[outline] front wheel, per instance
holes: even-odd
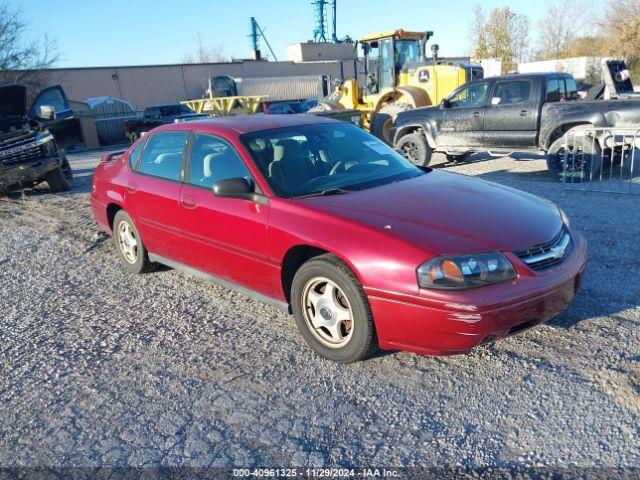
[[[601,149],[598,143],[586,138],[582,139],[570,138],[566,140],[564,136],[554,141],[549,148],[546,158],[548,170],[555,178],[562,182],[580,182],[596,176],[602,167],[602,158]]]
[[[372,315],[368,301],[357,278],[345,264],[333,256],[328,254],[312,259],[303,264],[294,277],[291,294],[292,307],[298,329],[309,346],[322,357],[340,363],[349,363],[364,359],[372,354],[377,349],[377,339]]]
[[[66,157],[64,157],[61,165],[46,175],[45,180],[52,192],[61,192],[70,190],[73,186],[74,182],[74,177],[69,163]]]
[[[402,136],[399,140],[395,148],[402,150],[407,158],[416,166],[428,166],[432,157],[432,150],[424,136],[419,133],[413,133]]]

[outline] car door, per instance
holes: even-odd
[[[177,261],[182,262],[186,260],[184,242],[180,233],[180,192],[182,185],[184,156],[190,131],[184,130],[158,132],[149,136],[139,157],[132,167],[132,172],[125,184],[125,197],[126,210],[132,217],[149,252]]]
[[[535,145],[537,133],[537,92],[531,79],[515,79],[511,80],[501,80],[496,82],[493,87],[489,104],[486,109],[484,122],[485,138],[484,143],[489,147],[500,147],[529,148]]]
[[[212,186],[220,180],[243,177],[256,185],[241,155],[227,140],[211,134],[195,133],[192,142],[186,180],[180,195],[180,218],[189,257],[188,263],[193,267],[224,280],[240,285],[269,296],[273,295],[272,285],[268,279],[272,278],[273,265],[268,262],[267,236],[269,206],[241,199],[215,197]]]
[[[485,111],[485,105],[488,87],[488,82],[475,82],[463,86],[451,95],[443,105],[443,117],[437,141],[438,147],[450,147],[454,149],[460,147],[469,147],[481,145],[483,140],[483,126]]]

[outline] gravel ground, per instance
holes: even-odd
[[[640,264],[637,253],[640,224],[639,197],[600,194],[564,193],[560,185],[550,181],[541,158],[488,160],[480,155],[462,165],[434,165],[530,191],[558,202],[590,242],[590,259],[582,290],[566,311],[545,325],[464,355],[440,358],[388,352],[356,365],[340,366],[314,356],[296,332],[293,320],[272,308],[218,286],[169,269],[136,277],[123,272],[111,243],[93,223],[88,203],[91,176],[100,152],[70,155],[78,185],[69,193],[54,196],[41,189],[0,199],[0,466],[113,466],[417,466],[510,467],[515,465],[561,467],[640,467]]]

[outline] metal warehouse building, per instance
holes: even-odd
[[[93,97],[110,96],[130,102],[138,112],[148,106],[169,103],[176,103],[182,100],[202,98],[210,77],[225,75],[240,80],[250,86],[252,78],[282,77],[282,84],[270,95],[269,100],[284,100],[279,92],[288,91],[281,86],[287,83],[293,86],[305,77],[326,75],[336,80],[356,76],[356,62],[352,60],[338,60],[319,62],[299,62],[236,61],[227,63],[192,64],[82,68],[56,69],[48,70],[47,84],[61,84],[71,100],[83,100]],[[256,94],[253,92],[241,92],[245,94]]]

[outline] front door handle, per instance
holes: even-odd
[[[127,192],[128,193],[132,194],[137,192],[137,188],[135,185],[131,184],[127,184],[125,188]]]
[[[195,209],[197,205],[196,201],[190,198],[184,198],[182,199],[181,200],[181,204],[184,208],[191,209]]]
[[[473,116],[477,118],[480,117],[481,113],[476,111],[476,112],[473,113]]]
[[[520,111],[520,116],[526,116],[529,112],[530,111],[524,109]]]

